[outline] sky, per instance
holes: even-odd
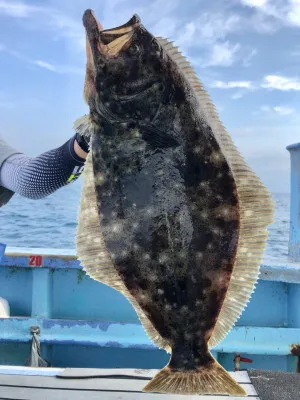
[[[93,9],[105,29],[125,23],[136,13],[140,16],[144,25],[151,33],[171,39],[188,58],[208,91],[218,111],[221,119],[245,159],[272,192],[288,192],[290,187],[290,159],[286,146],[299,141],[300,105],[300,0],[187,0],[70,0],[28,1],[0,0],[0,134],[12,145],[31,156],[61,145],[73,135],[72,125],[75,119],[89,112],[83,98],[86,57],[85,52],[85,34],[82,22],[83,12],[88,8]]]

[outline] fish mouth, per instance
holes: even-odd
[[[113,28],[104,30],[101,24],[97,19],[93,11],[89,9],[85,11],[83,18],[83,24],[86,30],[87,37],[94,54],[97,49],[102,55],[109,56],[117,56],[121,50],[130,46],[135,31],[141,24],[141,20],[138,15],[135,14],[128,22],[123,25]]]

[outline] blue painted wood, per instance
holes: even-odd
[[[37,256],[37,255],[42,257],[43,261],[42,267],[54,269],[63,269],[67,268],[72,269],[81,269],[80,263],[76,258],[76,254],[74,250],[60,249],[45,249],[35,248],[31,249],[25,248],[15,248],[7,247],[2,262],[2,266],[12,267],[16,266],[24,268],[32,269],[32,266],[30,266],[30,256],[34,255]]]
[[[39,325],[41,330],[42,355],[55,366],[85,367],[160,368],[168,361],[169,357],[163,350],[159,350],[150,342],[138,320],[136,313],[125,297],[113,289],[88,277],[82,270],[73,251],[63,251],[57,256],[58,250],[44,249],[8,249],[0,267],[0,294],[10,302],[12,318],[0,320],[0,364],[14,364],[23,365],[30,350],[30,326]],[[296,357],[290,355],[290,345],[300,341],[300,263],[275,264],[273,260],[264,260],[257,288],[248,306],[236,326],[225,339],[213,352],[223,365],[233,370],[233,360],[235,351],[254,360],[253,368],[269,366],[269,369],[278,369],[288,371],[296,371]],[[29,265],[29,255],[43,255],[42,267],[33,267]]]
[[[291,145],[286,148],[290,152],[291,168],[291,176],[290,180],[291,190],[290,213],[290,228],[289,251],[289,255],[293,261],[300,261],[300,215],[299,211],[300,199],[300,143]]]
[[[34,268],[32,272],[32,301],[31,316],[36,317],[49,318],[51,313],[51,301],[50,278],[50,270],[47,268],[42,268],[38,269]]]
[[[6,247],[6,244],[0,243],[0,264],[2,261],[2,259],[4,255]]]
[[[41,331],[40,339],[41,343],[52,344],[85,345],[83,346],[139,349],[153,350],[157,348],[149,339],[141,325],[138,323],[122,323],[103,321],[91,321],[55,320],[31,318],[10,318],[8,319],[0,319],[0,331],[1,333],[0,342],[28,342],[31,340],[30,331],[30,326],[39,326]],[[300,328],[280,328],[236,326],[220,344],[213,349],[215,352],[230,353],[243,351],[243,353],[281,356],[290,354],[290,344],[298,342],[300,335]]]

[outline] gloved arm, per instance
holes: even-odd
[[[27,198],[34,199],[39,199],[47,196],[53,193],[60,188],[77,179],[83,171],[86,156],[89,149],[88,144],[85,139],[78,134],[76,134],[60,147],[46,152],[34,158],[21,154],[15,154],[6,159],[0,170],[0,186],[4,187]]]

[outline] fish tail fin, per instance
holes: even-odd
[[[218,362],[214,360],[207,366],[202,366],[196,370],[189,370],[185,371],[173,370],[168,365],[158,372],[148,384],[144,387],[143,392],[153,392],[169,394],[192,394],[196,395],[215,394],[222,395],[243,396],[247,395],[245,391]]]

